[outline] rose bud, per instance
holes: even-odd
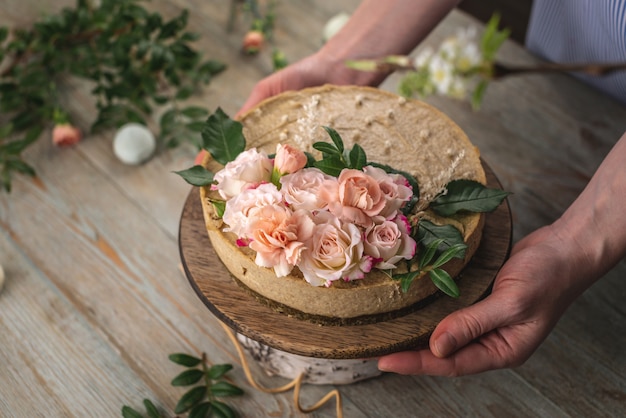
[[[73,145],[81,140],[81,133],[79,129],[68,123],[56,124],[52,132],[52,141],[54,145],[59,146],[69,146]]]
[[[247,54],[254,54],[258,53],[264,42],[264,35],[261,31],[255,30],[250,30],[245,36],[243,42],[243,51]]]

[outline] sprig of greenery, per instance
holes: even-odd
[[[435,211],[439,216],[449,217],[461,211],[474,212],[490,212],[496,209],[510,193],[499,189],[491,189],[480,183],[472,180],[462,179],[450,181],[445,187],[446,193],[442,194],[437,197],[430,203],[429,207]]]
[[[191,45],[199,36],[187,30],[188,11],[168,20],[141,7],[141,0],[101,0],[97,6],[88,0],[77,0],[75,8],[64,8],[60,13],[43,18],[28,29],[10,29],[0,26],[0,61],[5,63],[0,75],[0,181],[3,188],[10,192],[12,174],[17,173],[35,175],[34,169],[21,158],[22,152],[39,138],[44,130],[60,120],[71,123],[70,116],[58,100],[60,87],[68,76],[89,80],[93,85],[91,92],[95,98],[97,114],[91,127],[92,131],[119,126],[128,122],[145,123],[156,107],[167,106],[159,124],[161,131],[158,136],[164,146],[174,147],[183,141],[199,145],[199,125],[208,113],[204,109],[182,104],[197,90],[199,85],[209,83],[213,77],[225,69],[225,65],[215,60],[206,60]]]
[[[207,418],[211,417],[226,418],[237,417],[235,411],[227,404],[217,399],[222,397],[239,396],[244,393],[242,389],[223,379],[227,372],[233,368],[231,364],[219,364],[208,366],[205,352],[201,358],[182,353],[176,353],[169,356],[170,361],[188,368],[176,376],[171,382],[172,386],[181,387],[193,386],[179,400],[174,410],[175,414],[188,413],[188,418]],[[163,417],[153,403],[147,399],[143,400],[149,418],[159,418]],[[143,418],[143,414],[126,405],[122,409],[122,418]]]

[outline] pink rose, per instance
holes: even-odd
[[[307,158],[304,152],[288,144],[278,144],[274,162],[274,170],[278,172],[281,175],[294,173],[303,168],[304,168],[307,162]]]
[[[248,54],[256,54],[261,48],[265,40],[264,34],[260,31],[256,30],[252,30],[247,32],[243,40],[242,50]]]
[[[365,254],[370,255],[376,261],[374,267],[381,269],[392,269],[397,267],[397,263],[403,259],[411,259],[415,254],[417,245],[413,238],[409,237],[410,230],[408,222],[404,215],[400,215],[392,220],[387,220],[381,216],[374,218],[375,224],[365,230],[364,250]]]
[[[264,206],[270,205],[270,206],[282,204],[283,200],[282,195],[274,185],[270,183],[263,183],[257,187],[246,189],[226,202],[225,208],[222,219],[228,227],[223,230],[226,232],[231,232],[242,238],[249,238],[248,233],[249,218],[253,215],[255,211]]]
[[[280,205],[267,205],[253,212],[249,225],[249,235],[252,240],[249,245],[256,253],[255,263],[263,267],[274,268],[277,277],[282,277],[290,273],[295,265],[300,261],[301,254],[305,248],[304,242],[310,239],[315,225],[306,211],[299,211],[293,212],[289,209]]]
[[[341,222],[337,217],[327,211],[320,211],[314,215],[313,219],[316,225],[311,239],[306,243],[308,249],[302,253],[302,259],[298,266],[307,281],[314,286],[329,285],[334,281],[340,279],[349,280],[362,279],[366,273],[372,269],[372,258],[363,255],[362,231],[354,224]]]
[[[245,189],[255,187],[264,182],[270,182],[273,164],[265,153],[259,153],[256,148],[252,148],[239,154],[235,160],[227,163],[225,167],[214,175],[214,179],[218,184],[212,188],[218,191],[223,198],[227,200],[239,194]]]
[[[320,170],[316,168],[305,168],[292,174],[289,174],[280,178],[281,190],[285,200],[294,210],[299,209],[310,210],[308,211],[324,209],[327,205],[325,201],[321,200],[319,196],[318,190],[321,184],[325,181],[337,181],[332,177],[325,174]]]
[[[54,145],[59,146],[70,146],[75,144],[81,140],[81,133],[79,129],[68,123],[62,123],[54,126],[52,133],[52,141]]]
[[[351,169],[343,169],[336,182],[332,181],[326,181],[320,187],[320,195],[321,199],[327,202],[329,210],[343,221],[350,222],[365,227],[372,225],[372,217],[378,215],[385,206],[386,202],[385,196],[376,180],[370,176],[359,170]]]
[[[369,166],[364,166],[363,171],[370,176],[376,179],[385,198],[386,204],[379,214],[387,218],[394,217],[399,209],[408,201],[410,200],[413,194],[412,188],[405,177],[399,174],[390,174],[377,167]]]

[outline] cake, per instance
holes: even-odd
[[[264,101],[240,117],[247,147],[272,155],[278,144],[286,144],[318,156],[319,152],[312,145],[317,142],[331,142],[324,126],[331,128],[340,135],[347,149],[358,145],[367,153],[367,159],[411,174],[419,185],[419,195],[413,211],[420,220],[426,220],[436,225],[451,225],[459,231],[466,246],[463,258],[453,258],[441,267],[452,277],[457,277],[479,246],[485,213],[463,211],[444,217],[429,208],[429,204],[445,191],[445,186],[452,180],[462,179],[482,184],[486,181],[478,150],[459,127],[448,117],[433,107],[420,101],[405,98],[376,88],[326,85],[294,92],[286,92]],[[230,231],[213,203],[220,198],[214,186],[200,187],[200,192],[208,235],[215,252],[240,286],[250,292],[259,301],[287,314],[324,323],[348,324],[379,320],[401,314],[431,300],[439,290],[425,272],[420,272],[405,290],[389,271],[373,268],[358,280],[336,280],[320,286],[309,283],[297,266],[281,278],[277,276],[275,269],[257,265],[255,252]],[[202,165],[214,174],[224,167],[207,154]],[[399,262],[397,272],[407,272],[411,265]]]

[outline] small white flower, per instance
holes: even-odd
[[[431,76],[431,80],[439,94],[447,94],[453,79],[453,74],[454,68],[452,64],[437,54],[430,62],[429,69]]]

